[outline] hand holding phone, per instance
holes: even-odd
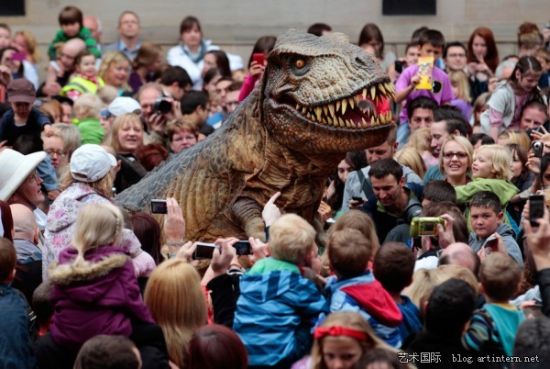
[[[529,219],[531,226],[535,227],[539,227],[538,220],[544,217],[544,208],[545,206],[544,195],[531,195],[529,198]]]
[[[252,61],[258,64],[259,65],[264,66],[266,62],[265,55],[264,53],[253,53],[252,56]]]

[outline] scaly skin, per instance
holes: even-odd
[[[262,207],[277,190],[282,193],[276,204],[286,212],[294,212],[313,223],[322,196],[326,178],[349,151],[363,149],[383,143],[392,127],[389,100],[393,93],[393,88],[375,60],[339,34],[320,37],[290,31],[279,37],[274,49],[270,54],[262,82],[228,119],[221,128],[207,139],[184,151],[117,197],[117,202],[132,211],[147,209],[152,198],[175,197],[183,209],[186,222],[186,237],[191,240],[212,240],[220,236],[253,237],[263,238]]]

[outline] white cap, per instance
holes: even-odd
[[[117,117],[129,113],[135,113],[139,114],[141,111],[141,107],[139,103],[134,99],[130,97],[117,97],[110,104],[107,109],[111,115]]]
[[[7,201],[21,185],[34,171],[41,161],[45,159],[47,155],[44,151],[36,152],[28,155],[24,155],[17,151],[5,148],[7,149],[0,151],[0,200]]]
[[[106,176],[111,169],[116,166],[117,162],[114,156],[106,151],[102,146],[95,144],[84,144],[75,150],[72,155],[70,161],[70,168],[71,176],[76,180],[88,183],[95,182]]]

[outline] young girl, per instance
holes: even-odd
[[[294,365],[291,369],[351,369],[370,349],[377,348],[383,348],[395,353],[395,350],[389,346],[376,336],[366,320],[360,314],[353,312],[334,312],[328,316],[324,322],[314,331],[314,342],[310,357],[301,360]]]
[[[96,65],[96,57],[89,51],[85,50],[77,56],[75,64],[76,66],[76,71],[70,79],[68,84],[62,89],[61,94],[62,96],[66,96],[70,98],[74,101],[84,93],[96,94],[104,85],[104,82],[102,78],[98,77]]]
[[[454,95],[455,99],[451,100],[450,105],[454,106],[459,109],[463,116],[467,121],[470,121],[472,114],[473,109],[471,104],[470,87],[469,83],[468,78],[465,72],[460,70],[458,71],[449,71],[449,77]]]
[[[518,129],[520,125],[521,112],[525,104],[530,101],[541,99],[537,84],[543,69],[537,59],[531,56],[525,56],[520,58],[509,80],[505,81],[498,85],[488,102],[488,110],[483,113],[480,118],[483,130],[496,140],[500,132],[505,129]]]
[[[69,349],[76,349],[88,339],[99,334],[130,336],[133,332],[132,323],[154,323],[151,315],[141,298],[140,291],[131,260],[118,245],[122,233],[124,221],[121,211],[112,204],[89,204],[82,208],[77,219],[73,239],[74,248],[64,249],[59,256],[59,266],[50,271],[50,278],[54,286],[51,296],[55,306],[55,310],[50,328],[51,338],[56,344]]]

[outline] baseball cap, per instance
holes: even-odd
[[[70,167],[71,176],[76,180],[88,183],[95,182],[105,177],[112,168],[118,164],[114,156],[106,151],[102,146],[95,144],[84,144],[75,150],[71,156]]]
[[[135,99],[128,97],[116,97],[106,109],[102,110],[101,115],[107,117],[111,115],[117,117],[129,113],[134,113],[139,114],[141,111],[141,107],[139,103]]]
[[[7,93],[9,102],[20,102],[33,103],[36,98],[36,92],[34,87],[31,82],[24,78],[19,78],[11,81],[8,86]]]

